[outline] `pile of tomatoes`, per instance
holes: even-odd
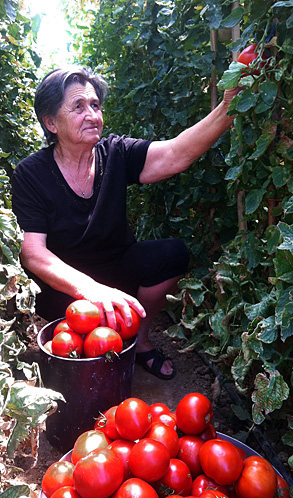
[[[141,318],[133,308],[130,308],[132,316],[132,325],[128,327],[125,323],[122,315],[118,309],[115,309],[116,325],[115,330],[107,326],[100,326],[101,316],[98,307],[89,301],[85,300],[76,300],[67,307],[65,314],[65,319],[59,322],[56,326],[53,332],[53,338],[46,343],[44,347],[48,352],[54,355],[67,358],[94,358],[106,354],[119,354],[124,348],[125,343],[130,339],[136,335],[139,329]]]
[[[211,422],[213,415],[211,404],[207,397],[199,393],[191,393],[180,399],[174,414],[164,403],[156,403],[149,405],[139,398],[128,398],[116,406],[112,407],[98,417],[92,430],[86,431],[77,438],[72,451],[61,461],[53,463],[47,470],[42,481],[42,489],[47,498],[172,498],[187,497],[218,498],[222,497],[235,498],[273,498],[278,497],[289,498],[289,485],[274,469],[267,460],[259,456],[247,456],[243,450],[217,434]]]

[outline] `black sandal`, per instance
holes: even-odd
[[[160,348],[155,348],[149,351],[136,353],[136,363],[137,363],[144,367],[147,371],[161,379],[169,380],[173,378],[176,374],[176,369],[173,363],[172,364],[173,368],[173,372],[168,375],[161,373],[161,369],[163,364],[166,360],[172,360],[168,357],[166,357]],[[152,359],[154,360],[151,367],[147,366],[147,362]]]

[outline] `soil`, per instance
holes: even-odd
[[[139,365],[135,365],[135,369],[132,390],[132,396],[141,398],[147,403],[164,402],[173,412],[182,397],[191,392],[199,392],[207,396],[212,403],[214,416],[213,425],[217,431],[230,436],[239,438],[240,433],[249,434],[245,443],[270,461],[281,474],[288,480],[291,486],[293,482],[288,465],[288,459],[291,454],[290,447],[282,445],[281,438],[287,427],[281,421],[277,425],[269,422],[255,431],[249,431],[249,426],[235,415],[234,410],[235,405],[246,403],[245,398],[240,398],[232,386],[226,384],[211,366],[205,357],[195,352],[179,353],[183,343],[177,340],[170,339],[163,331],[172,324],[169,315],[163,311],[156,320],[150,333],[150,338],[155,345],[161,347],[164,351],[176,364],[177,374],[172,380],[162,380],[150,374]],[[40,494],[42,477],[49,466],[63,456],[59,450],[51,446],[46,437],[46,430],[44,423],[39,430],[35,442],[39,445],[36,457],[32,457],[30,443],[16,454],[13,464],[20,470],[11,473],[7,480],[8,485],[28,484],[30,488],[31,498],[35,498]],[[39,350],[36,339],[36,335],[30,335],[27,350],[21,358],[29,363],[38,360]],[[47,323],[35,316],[36,327],[38,331]]]

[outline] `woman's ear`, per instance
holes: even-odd
[[[55,124],[55,121],[53,117],[49,115],[43,115],[42,118],[43,122],[46,127],[51,133],[55,133],[57,132]]]

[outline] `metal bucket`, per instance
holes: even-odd
[[[67,403],[58,400],[58,410],[47,418],[46,425],[46,435],[49,442],[63,452],[68,452],[73,446],[78,436],[82,433],[94,427],[95,419],[99,416],[99,412],[103,412],[113,406],[117,405],[125,399],[131,397],[132,383],[134,373],[136,336],[130,341],[128,346],[118,356],[114,355],[111,361],[102,356],[96,358],[74,359],[57,357],[49,353],[44,347],[45,343],[52,339],[54,328],[64,317],[48,324],[40,330],[37,339],[40,350],[40,367],[42,379],[45,387],[62,393]]]

